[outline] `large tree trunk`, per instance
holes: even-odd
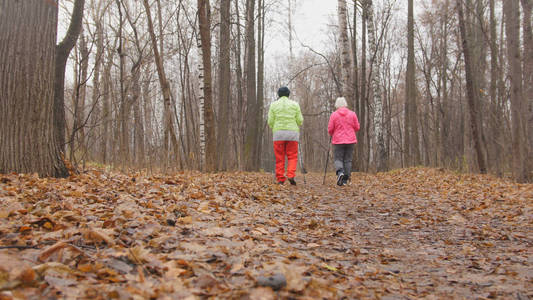
[[[231,76],[231,58],[230,43],[231,45],[230,26],[230,8],[231,0],[221,0],[220,9],[220,21],[219,54],[218,58],[219,62],[219,73],[218,77],[219,83],[218,115],[217,122],[217,148],[220,155],[226,159],[218,159],[218,170],[227,170],[228,166],[227,162],[229,154],[228,148],[230,135],[229,134],[229,124],[230,120],[229,115],[229,110],[231,98],[230,90]]]
[[[519,4],[518,0],[505,0],[503,6],[505,21],[505,31],[507,39],[507,54],[510,67],[509,75],[511,84],[510,98],[511,102],[512,122],[513,175],[514,179],[520,182],[526,181],[527,177],[527,164],[524,163],[527,153],[525,135],[524,112],[526,108],[523,99],[522,70],[519,40],[520,26],[519,21],[520,17],[519,12]]]
[[[420,156],[417,114],[417,106],[416,95],[417,95],[415,79],[415,72],[416,68],[415,64],[414,41],[414,23],[413,0],[408,0],[408,26],[407,30],[408,36],[408,53],[406,79],[406,91],[404,119],[405,124],[404,137],[404,143],[405,165],[410,166],[420,164]]]
[[[215,127],[212,99],[212,86],[211,63],[211,48],[210,17],[210,6],[208,0],[197,0],[200,34],[200,48],[203,70],[202,69],[203,76],[200,87],[202,100],[200,101],[204,103],[203,115],[205,122],[206,135],[205,148],[205,171],[210,172],[215,171],[217,162]]]
[[[256,118],[258,110],[256,87],[256,72],[255,49],[255,0],[246,0],[246,42],[247,48],[246,71],[246,95],[247,99],[246,104],[246,135],[243,154],[244,158],[245,170],[250,171],[258,170],[258,166],[257,157],[255,157],[257,144],[258,129],[261,125],[257,122]]]
[[[55,48],[55,69],[54,92],[54,112],[53,116],[54,124],[54,130],[56,138],[61,151],[65,153],[65,130],[66,126],[64,98],[64,85],[66,64],[70,53],[72,49],[75,45],[82,27],[85,0],[76,0],[74,4],[70,25],[64,38]]]
[[[383,106],[381,86],[379,70],[378,51],[378,42],[376,36],[377,35],[374,24],[374,17],[372,0],[367,0],[366,8],[367,10],[367,24],[370,48],[370,51],[374,58],[371,64],[372,68],[372,75],[371,82],[372,82],[374,106],[374,120],[375,140],[377,149],[376,158],[377,171],[386,171],[388,168],[387,156],[387,151],[385,146],[384,135]]]
[[[480,135],[478,117],[479,113],[476,105],[477,101],[474,80],[475,80],[472,67],[471,55],[468,40],[466,34],[464,15],[463,11],[462,0],[457,0],[457,7],[462,43],[463,53],[465,62],[466,84],[468,99],[472,136],[474,140],[474,145],[476,153],[479,171],[482,173],[486,173],[486,166],[485,161],[481,147],[481,137]]]
[[[68,172],[61,158],[61,150],[54,134],[53,110],[54,100],[54,82],[55,44],[57,32],[57,23],[58,9],[54,2],[39,0],[14,1],[10,0],[0,0],[0,9],[2,15],[0,22],[0,78],[0,173],[16,172],[21,173],[31,173],[35,172],[42,176],[67,177]]]

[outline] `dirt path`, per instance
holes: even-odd
[[[488,177],[463,175],[431,169],[409,169],[377,175],[354,174],[351,186],[337,187],[332,174],[322,186],[322,174],[307,174],[305,185],[300,175],[296,187],[273,184],[272,174],[246,173],[152,175],[91,172],[65,180],[39,179],[33,176],[8,175],[0,178],[0,199],[3,217],[0,221],[0,242],[3,247],[21,246],[0,250],[0,288],[2,296],[37,299],[45,297],[107,299],[111,298],[198,299],[212,298],[229,299],[273,299],[280,298],[313,299],[450,299],[477,298],[527,299],[533,296],[533,185],[517,185]],[[284,281],[275,292],[262,281],[272,275]]]

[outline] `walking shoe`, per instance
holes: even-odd
[[[296,180],[295,182],[294,178],[288,178],[289,181],[291,185],[296,185]]]
[[[337,184],[338,186],[342,186],[343,184],[344,177],[345,177],[343,172],[339,172],[337,180]]]
[[[343,185],[348,185],[349,183],[349,177],[345,175],[343,179]]]

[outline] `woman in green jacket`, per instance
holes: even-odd
[[[273,133],[274,152],[276,161],[276,179],[279,184],[283,184],[287,178],[291,185],[296,185],[295,174],[297,166],[299,133],[299,128],[303,122],[303,117],[298,103],[288,98],[290,91],[287,87],[283,86],[278,91],[279,98],[270,105],[268,115],[268,126],[272,129]],[[286,177],[285,175],[285,157],[287,157],[288,163]]]

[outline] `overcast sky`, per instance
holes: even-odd
[[[331,0],[297,0],[296,7],[293,7],[293,24],[294,28],[293,39],[293,46],[296,55],[300,46],[300,41],[306,45],[321,50],[327,39],[327,32],[331,29],[327,26],[331,26],[332,20],[336,23],[337,1]],[[288,54],[288,37],[286,32],[281,34],[276,30],[267,30],[267,40],[269,43],[267,46],[267,55],[272,55],[279,54],[284,52]],[[287,18],[287,12],[280,12],[282,18]],[[286,22],[286,19],[279,22]]]

